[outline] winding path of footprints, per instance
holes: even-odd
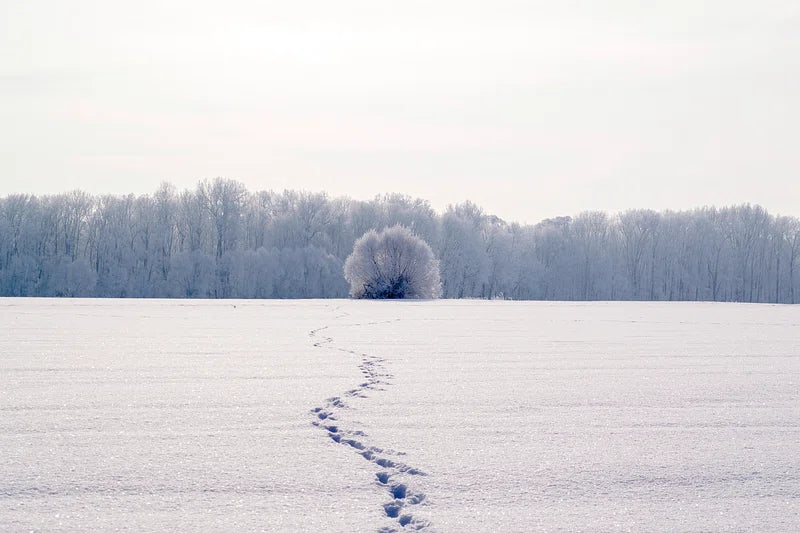
[[[391,385],[392,375],[386,371],[386,359],[334,346],[332,337],[323,334],[330,326],[324,326],[313,330],[309,333],[315,347],[332,349],[358,357],[360,361],[359,367],[365,380],[356,387],[345,392],[340,396],[328,398],[323,405],[312,409],[313,425],[321,429],[330,440],[351,450],[376,466],[375,479],[376,486],[385,491],[389,499],[383,506],[383,511],[392,524],[380,528],[377,533],[388,533],[411,530],[427,530],[431,524],[426,521],[415,518],[412,513],[413,507],[426,501],[425,493],[413,491],[411,487],[414,476],[426,476],[424,472],[398,460],[404,453],[368,444],[368,437],[365,432],[342,427],[338,421],[337,413],[342,410],[349,409],[346,400],[368,397],[368,392],[385,390],[384,387]],[[353,324],[347,326],[366,326],[395,321]],[[336,318],[348,316],[344,313]]]

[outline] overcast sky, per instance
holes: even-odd
[[[437,210],[468,198],[506,219],[529,222],[588,209],[615,211],[631,207],[682,209],[705,204],[760,203],[773,212],[800,214],[800,1],[763,2],[675,0],[657,3],[635,0],[563,2],[463,0],[384,2],[373,0],[253,1],[0,1],[0,195],[16,192],[49,193],[79,188],[98,193],[152,192],[165,179],[181,189],[215,176],[238,179],[252,190],[298,188],[366,199],[383,192],[400,192],[428,199]]]

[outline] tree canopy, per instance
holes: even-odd
[[[771,215],[760,206],[746,204],[721,208],[705,207],[684,211],[629,210],[615,215],[594,211],[544,220],[532,226],[509,223],[470,202],[449,206],[439,214],[426,201],[394,193],[365,201],[304,191],[250,191],[231,179],[202,180],[194,189],[179,191],[166,183],[151,195],[97,196],[78,191],[46,196],[14,194],[0,199],[0,296],[175,297],[208,298],[339,298],[349,294],[342,267],[359,236],[400,223],[426,242],[439,263],[443,298],[498,298],[558,300],[695,300],[794,303],[800,301],[800,222],[796,217]]]
[[[350,295],[355,298],[380,299],[424,298],[437,298],[442,293],[439,272],[439,263],[428,244],[404,226],[396,225],[378,232],[371,229],[356,241],[353,252],[346,260],[344,266],[344,276],[351,286]]]

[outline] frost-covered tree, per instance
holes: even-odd
[[[351,285],[350,293],[353,298],[385,299],[408,298],[437,298],[442,293],[439,272],[439,263],[428,244],[404,226],[396,225],[379,232],[371,229],[355,242],[353,253],[347,258],[344,267],[344,277]]]
[[[481,297],[482,290],[487,284],[490,264],[486,246],[482,238],[481,231],[486,217],[478,206],[469,201],[455,206],[449,206],[442,218],[441,243],[440,247],[441,267],[443,275],[443,295],[447,298]]]

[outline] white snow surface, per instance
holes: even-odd
[[[0,299],[0,531],[229,531],[324,532],[735,531],[800,531],[800,307],[712,303],[577,303],[453,301],[241,301]]]

